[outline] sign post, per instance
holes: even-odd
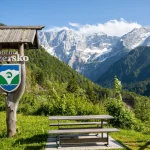
[[[5,100],[6,104],[6,115],[7,133],[8,137],[13,137],[16,133],[16,114],[19,102],[25,90],[26,80],[26,74],[25,61],[29,60],[28,56],[24,56],[24,52],[25,46],[26,44],[29,49],[37,49],[38,47],[38,39],[37,30],[41,30],[44,26],[0,26],[0,31],[1,29],[0,36],[0,63],[1,61],[0,70],[0,88],[5,95],[6,96]],[[16,53],[8,51],[1,51],[4,49],[15,49],[13,48],[18,49],[18,54],[16,51]],[[7,62],[7,64],[3,64],[3,62]],[[11,35],[9,36],[7,35],[9,34]],[[17,30],[17,32],[14,31]]]
[[[21,76],[21,81],[20,85],[14,92],[8,93],[7,92],[6,101],[6,119],[7,129],[7,133],[8,137],[11,137],[15,135],[16,133],[16,114],[20,98],[21,98],[24,92],[25,88],[26,78],[26,74],[25,63],[26,62],[22,61],[18,63],[20,63],[20,68],[19,73]],[[24,56],[24,46],[23,44],[19,44],[18,53],[21,55],[19,56]]]

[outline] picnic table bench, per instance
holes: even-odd
[[[49,134],[54,135],[56,135],[58,147],[61,147],[61,144],[68,144],[73,143],[71,144],[82,143],[105,142],[108,147],[109,145],[109,133],[112,132],[118,132],[119,130],[115,128],[103,128],[107,123],[106,121],[110,119],[113,119],[113,116],[107,115],[89,115],[87,116],[50,116],[49,119],[52,120],[57,120],[58,122],[56,123],[50,123],[50,126],[56,126],[59,128],[56,130],[51,130],[50,129]],[[63,123],[59,121],[63,121],[61,120],[71,120],[80,121],[87,120],[91,121],[92,119],[92,122],[71,122]],[[69,128],[61,128],[59,127],[64,127],[62,126],[69,126]],[[79,128],[75,127],[72,127],[73,126],[80,126]],[[105,132],[106,136],[102,136]],[[96,125],[96,127],[93,127],[93,125]],[[80,134],[80,139],[79,137]],[[71,128],[70,127],[71,125]]]

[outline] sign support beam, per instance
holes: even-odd
[[[7,136],[10,137],[14,136],[16,133],[16,114],[20,98],[21,98],[25,90],[26,76],[25,61],[22,61],[18,63],[22,64],[21,65],[21,81],[20,85],[16,91],[11,93],[8,93],[6,97],[6,116],[7,132]],[[19,56],[24,56],[24,44],[19,44],[18,47],[18,53],[21,55]]]

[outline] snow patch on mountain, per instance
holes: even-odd
[[[56,32],[56,30],[52,31],[43,31],[39,33],[39,37],[41,45],[52,55],[67,63],[69,63],[70,66],[74,66],[70,63],[72,63],[79,58],[80,62],[88,63],[93,61],[100,56],[110,52],[112,49],[113,45],[115,45],[118,40],[118,37],[107,36],[106,34],[102,33],[97,33],[99,34],[94,33],[93,35],[86,35],[80,34],[72,30],[66,29],[68,30],[63,30]],[[103,61],[102,59],[98,61]]]

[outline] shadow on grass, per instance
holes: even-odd
[[[46,143],[48,135],[49,134],[38,134],[40,135],[35,135],[31,137],[27,138],[23,138],[16,140],[14,144],[13,145],[13,146],[20,145],[29,144],[29,146],[26,146],[24,150],[39,150],[43,148],[44,146],[45,148],[45,144],[43,143]],[[33,147],[32,145],[33,143]]]
[[[40,150],[44,147],[42,146],[25,146],[27,147],[23,150]]]
[[[139,146],[141,147],[137,150],[143,150],[147,148],[150,144],[150,141],[147,141],[143,146]]]
[[[125,144],[118,140],[116,141],[121,144],[126,150],[133,150],[131,149],[125,145]]]
[[[2,131],[1,135],[0,133],[0,138],[7,138],[7,136],[6,131]]]

